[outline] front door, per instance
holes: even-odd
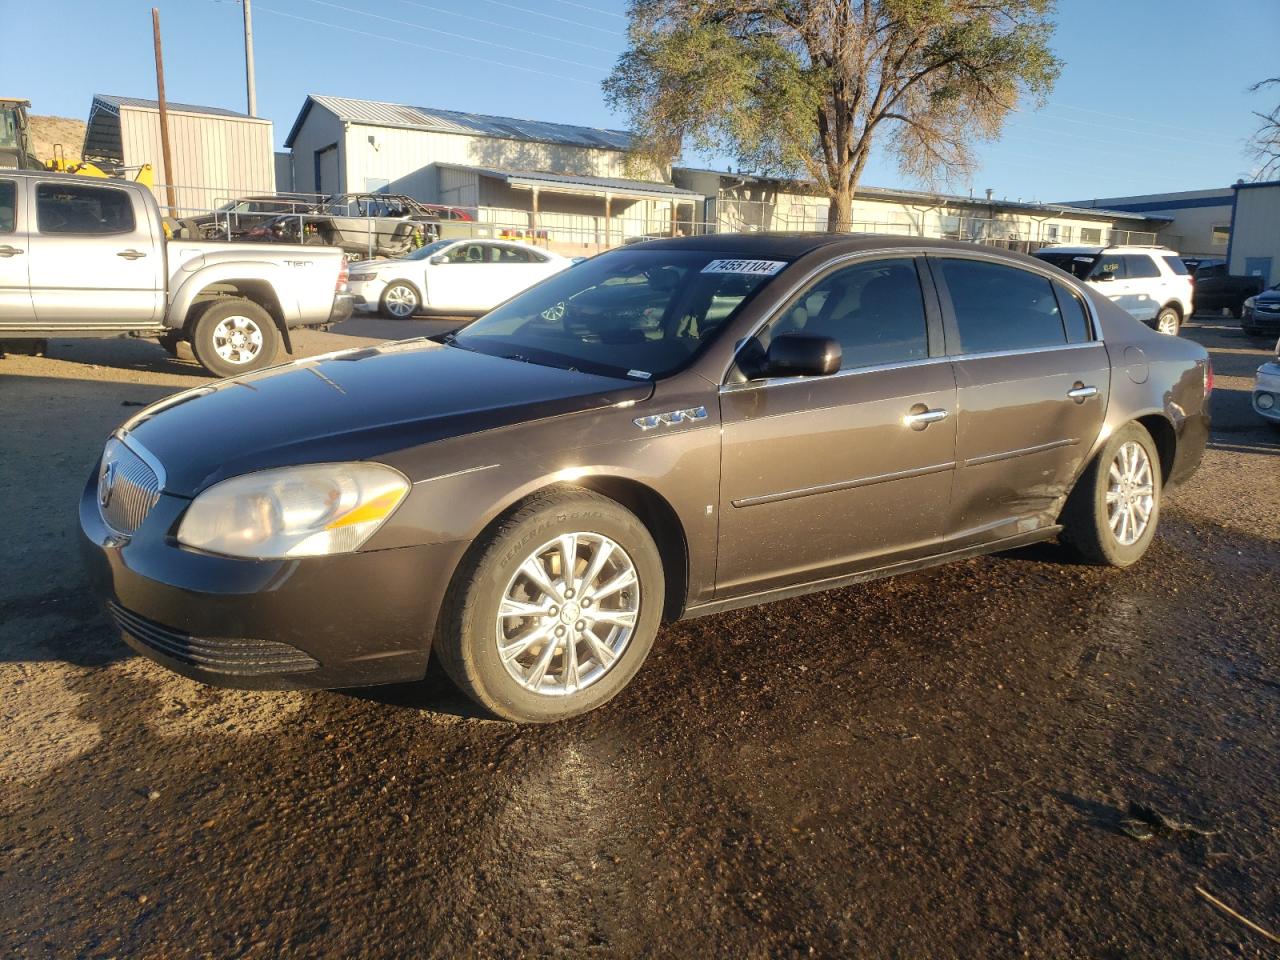
[[[152,215],[139,194],[119,187],[50,181],[35,184],[35,227],[30,234],[30,284],[37,318],[42,325],[125,327],[149,325],[162,319],[164,288],[163,239],[151,236]]]
[[[978,258],[945,257],[931,260],[939,289],[958,389],[957,460],[952,500],[951,534],[963,544],[1002,539],[1052,525],[1102,426],[1110,385],[1110,363],[1105,347],[1095,339],[1088,311],[1080,295],[1044,274]]]
[[[748,380],[724,385],[720,397],[723,441],[717,597],[725,597],[836,576],[922,555],[944,533],[955,454],[956,388],[950,364],[942,356],[941,329],[922,287],[917,260],[897,258],[863,261],[833,270],[793,299],[756,339],[764,349],[775,335],[799,333],[832,337],[841,343],[843,370],[831,376]]]
[[[29,256],[28,219],[26,213],[26,180],[0,179],[0,326],[13,328],[32,325],[34,317],[28,274]]]

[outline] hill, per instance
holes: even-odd
[[[81,120],[62,117],[33,115],[29,117],[33,151],[39,160],[47,161],[53,158],[55,144],[61,144],[66,158],[69,162],[80,161],[87,123]]]

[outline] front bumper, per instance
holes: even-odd
[[[164,494],[133,536],[121,537],[104,525],[97,504],[97,474],[89,480],[80,503],[81,545],[91,584],[126,642],[138,652],[183,675],[212,685],[252,689],[338,688],[418,680],[425,675],[435,625],[448,581],[467,544],[436,544],[334,556],[288,560],[249,561],[199,553],[178,547],[172,536],[189,501]]]
[[[1241,321],[1242,327],[1260,331],[1265,334],[1280,335],[1280,311],[1260,310],[1255,307],[1242,308]]]
[[[1262,365],[1258,370],[1251,400],[1254,411],[1260,416],[1270,421],[1280,423],[1280,360]],[[1271,407],[1260,406],[1260,400],[1265,403],[1264,397],[1270,397]]]

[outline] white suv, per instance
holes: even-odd
[[[1055,245],[1041,248],[1034,256],[1069,272],[1093,286],[1132,315],[1162,333],[1176,335],[1184,319],[1191,315],[1193,283],[1186,266],[1176,252],[1162,247],[1120,246],[1110,247]]]

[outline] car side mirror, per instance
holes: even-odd
[[[1104,272],[1091,279],[1102,282],[1111,281],[1115,280],[1115,274],[1112,272]]]
[[[840,344],[831,337],[795,333],[776,336],[769,344],[766,361],[766,375],[779,377],[806,376],[827,376],[839,371],[842,364],[842,352]]]
[[[429,258],[428,262],[433,265],[439,265],[445,263],[446,259],[445,255],[436,255]]]

